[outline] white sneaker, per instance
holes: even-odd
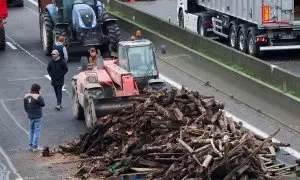
[[[36,147],[38,148],[33,148],[33,152],[42,151],[44,149],[40,147]]]

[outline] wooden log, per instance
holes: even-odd
[[[182,112],[181,113],[180,109],[176,108],[174,109],[174,113],[176,117],[176,118],[178,121],[182,121],[184,116]]]
[[[222,110],[219,110],[218,112],[213,115],[211,119],[211,123],[213,124],[219,119],[222,114]]]
[[[170,119],[171,117],[169,112],[164,108],[158,104],[156,103],[153,104],[154,106],[158,111],[162,116],[163,114],[163,117]]]
[[[200,113],[201,111],[201,115],[202,114],[206,112],[206,110],[202,105],[200,100],[196,98],[190,93],[188,95],[189,99],[193,101],[196,106],[196,108],[197,108]]]
[[[223,180],[231,180],[235,173],[247,163],[248,163],[249,159],[253,157],[265,144],[269,142],[269,140],[270,140],[281,130],[279,129],[277,130],[273,133],[258,146],[255,150],[244,159],[243,160],[240,165],[232,170]]]
[[[230,118],[229,116],[228,121],[230,131],[232,134],[236,134],[236,130],[235,125],[231,116]]]
[[[208,169],[208,167],[211,162],[213,158],[210,154],[208,154],[205,159],[203,163],[202,162],[202,166],[204,169]]]

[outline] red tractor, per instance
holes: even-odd
[[[6,41],[5,40],[5,35],[4,22],[5,24],[4,20],[7,18],[8,14],[7,4],[6,0],[0,0],[0,50],[5,50]]]
[[[92,127],[98,118],[110,114],[112,114],[128,107],[132,107],[134,102],[132,96],[138,96],[143,93],[143,88],[150,88],[153,90],[166,90],[166,84],[159,77],[158,69],[156,63],[154,46],[150,40],[133,40],[131,41],[120,41],[118,44],[118,54],[111,58],[103,59],[99,62],[97,67],[89,66],[86,57],[82,58],[82,61],[87,63],[82,63],[81,72],[77,75],[73,77],[72,84],[72,94],[73,112],[76,119],[81,120],[85,119],[88,128]],[[166,53],[163,46],[162,48],[162,53]]]

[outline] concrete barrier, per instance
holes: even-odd
[[[281,87],[285,84],[284,88],[289,92],[294,92],[300,96],[300,76],[295,75],[282,69],[278,67],[275,67],[275,72],[273,66],[257,58],[244,54],[225,45],[204,37],[202,37],[197,34],[177,26],[169,23],[159,18],[146,13],[135,9],[121,2],[113,0],[110,0],[108,6],[114,11],[120,12],[119,16],[120,15],[128,19],[132,20],[141,25],[152,30],[153,30],[166,37],[176,41],[192,49],[200,52],[216,60],[221,62],[230,66],[236,66],[240,69],[245,73],[263,81],[276,87]]]
[[[281,92],[265,83],[263,83],[251,77],[229,68],[220,62],[212,60],[210,57],[204,56],[200,53],[184,46],[156,33],[156,32],[143,28],[119,16],[115,16],[119,20],[119,24],[121,28],[133,33],[138,29],[142,30],[144,37],[149,39],[157,46],[164,44],[167,48],[168,54],[179,54],[181,53],[186,54],[190,57],[189,61],[185,61],[176,59],[170,59],[166,62],[203,81],[204,82],[208,81],[211,85],[227,94],[232,95],[237,99],[277,120],[299,132],[300,122],[299,118],[300,116],[300,112],[298,109],[300,106],[300,101],[288,95]],[[279,75],[280,72],[275,69],[273,74]]]

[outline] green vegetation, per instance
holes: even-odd
[[[112,14],[118,17],[121,17],[134,24],[150,32],[152,32],[166,39],[183,47],[196,51],[197,53],[216,61],[226,66],[226,67],[242,74],[247,75],[255,79],[260,81],[265,84],[269,85],[281,91],[282,92],[290,95],[300,99],[300,93],[290,89],[286,90],[280,85],[276,84],[272,82],[268,82],[262,77],[246,68],[241,66],[237,64],[234,64],[228,61],[215,56],[208,51],[205,51],[196,47],[188,47],[179,43],[183,43],[179,41],[176,41],[168,37],[167,37],[163,34],[154,30],[152,26],[152,28],[148,26],[145,22],[139,22],[133,21],[132,17],[129,15],[115,9],[111,6],[107,5],[105,7],[107,11],[108,11]]]

